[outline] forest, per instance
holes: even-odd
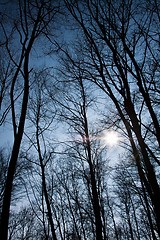
[[[160,239],[160,27],[160,1],[155,0],[14,0],[0,0],[0,7],[0,185],[0,240],[156,240]]]

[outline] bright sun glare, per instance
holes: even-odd
[[[112,147],[118,144],[120,139],[119,140],[119,135],[116,131],[110,130],[106,131],[105,131],[103,135],[102,140],[104,141],[105,145],[109,145],[107,146]]]

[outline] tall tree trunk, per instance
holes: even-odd
[[[18,132],[15,137],[10,161],[8,169],[7,177],[6,181],[4,194],[3,201],[1,218],[0,229],[0,235],[2,240],[7,240],[8,234],[8,228],[9,218],[11,199],[12,189],[15,171],[19,153],[21,143],[23,134],[27,108],[28,100],[29,88],[28,81],[28,77],[25,82],[24,96],[23,99],[22,109],[19,126],[18,131]]]
[[[103,235],[102,237],[103,229],[101,215],[101,211],[99,197],[98,192],[95,175],[94,166],[92,162],[91,147],[90,143],[90,139],[88,125],[86,110],[86,98],[84,88],[82,81],[82,79],[80,79],[81,92],[83,101],[82,109],[82,113],[84,120],[84,131],[86,140],[85,143],[88,156],[88,161],[90,172],[91,180],[92,198],[93,209],[95,217],[96,233],[96,240],[103,240]]]
[[[37,21],[35,23],[30,39],[26,48],[26,52],[25,53],[23,69],[24,71],[23,75],[24,81],[24,90],[20,116],[18,130],[16,133],[15,129],[15,125],[16,121],[15,120],[15,116],[13,116],[12,122],[13,120],[14,136],[14,142],[11,157],[9,164],[7,175],[3,200],[2,210],[0,228],[0,235],[2,240],[7,240],[8,234],[9,215],[10,211],[11,199],[12,189],[15,171],[21,144],[22,139],[24,131],[24,127],[26,118],[27,106],[28,106],[29,90],[29,71],[28,67],[29,63],[29,56],[35,39],[35,35],[40,15],[40,10],[39,13],[37,17]],[[23,49],[24,51],[24,47],[23,45]],[[25,44],[26,42],[22,43]],[[16,81],[16,79],[13,80]]]
[[[39,122],[40,118],[41,104],[41,99],[38,99],[39,102],[38,103],[37,115],[36,122],[36,134],[37,148],[40,164],[42,176],[42,187],[44,192],[45,202],[46,202],[48,218],[51,229],[52,236],[53,240],[57,240],[57,238],[54,225],[52,214],[52,212],[49,199],[47,188],[46,181],[45,171],[45,167],[43,162],[43,158],[42,156],[40,143],[39,136]]]

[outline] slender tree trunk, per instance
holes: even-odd
[[[134,240],[134,237],[133,230],[130,217],[129,210],[129,209],[126,202],[125,203],[125,208],[127,217],[127,221],[128,223],[130,236],[132,240]]]
[[[42,172],[42,182],[44,194],[47,208],[47,212],[50,225],[52,234],[53,240],[57,240],[57,238],[54,225],[53,220],[51,208],[48,195],[46,184],[45,177],[44,167],[42,164],[41,168]]]
[[[159,237],[160,237],[160,196],[160,188],[158,183],[157,180],[154,169],[152,165],[148,156],[148,155],[144,141],[141,135],[140,128],[136,114],[134,110],[134,107],[130,101],[129,106],[129,110],[127,107],[127,112],[132,122],[133,128],[135,133],[141,149],[141,153],[143,158],[144,165],[146,169],[146,175],[148,182],[148,183],[150,186],[151,191],[149,192],[150,196],[154,209],[157,226]]]
[[[39,131],[39,125],[38,127],[39,122],[38,122],[39,120],[40,106],[39,107],[37,117],[37,124],[36,137],[37,141],[38,153],[40,162],[42,177],[42,185],[44,193],[45,200],[47,208],[47,212],[50,225],[52,234],[53,240],[57,240],[57,238],[54,225],[52,214],[52,212],[51,208],[48,194],[47,190],[46,181],[45,172],[45,168],[43,163],[43,159],[42,157],[40,145],[39,138],[38,129]]]
[[[95,217],[96,233],[96,240],[103,240],[103,235],[102,237],[103,229],[101,215],[101,210],[100,205],[98,192],[96,182],[94,170],[94,165],[93,167],[91,152],[90,139],[89,134],[87,117],[86,112],[86,98],[83,84],[81,79],[80,78],[80,82],[82,94],[83,104],[82,108],[82,112],[84,119],[84,130],[86,139],[86,143],[85,141],[88,157],[88,162],[90,170],[91,181],[92,197],[93,209]]]
[[[28,85],[28,79],[26,79],[24,94],[23,102],[22,107],[22,111],[19,126],[18,132],[15,137],[13,148],[9,165],[8,170],[6,182],[5,187],[3,202],[0,227],[0,232],[1,240],[7,240],[8,236],[8,230],[9,218],[11,199],[12,189],[15,171],[19,152],[23,134],[25,121],[27,107],[28,101],[29,86]]]
[[[101,211],[100,206],[98,193],[97,189],[95,176],[92,161],[91,152],[89,139],[88,128],[86,124],[86,130],[87,136],[86,134],[86,139],[88,139],[86,144],[87,144],[88,159],[89,166],[90,170],[91,180],[92,198],[93,208],[95,217],[96,233],[96,238],[97,240],[101,240],[103,239],[102,234],[103,230],[101,216]]]
[[[13,119],[14,137],[15,135],[14,141],[11,158],[10,161],[8,169],[6,182],[3,201],[1,219],[0,228],[0,232],[1,240],[7,240],[8,236],[8,231],[9,217],[11,201],[12,188],[13,184],[14,176],[19,153],[22,139],[24,131],[24,127],[26,118],[27,106],[28,106],[29,90],[29,72],[28,68],[29,62],[29,55],[33,45],[35,38],[35,34],[38,23],[39,15],[36,22],[34,26],[30,40],[26,49],[24,61],[24,76],[23,74],[24,80],[24,91],[22,104],[21,109],[21,114],[20,116],[18,130],[16,134],[15,129],[15,119]]]

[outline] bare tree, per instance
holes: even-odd
[[[14,139],[11,157],[9,163],[7,176],[5,186],[3,201],[1,220],[0,234],[2,239],[6,240],[7,238],[9,215],[10,206],[11,200],[11,195],[15,171],[16,171],[16,166],[19,153],[24,130],[27,109],[28,105],[28,101],[29,93],[31,82],[30,78],[32,70],[30,64],[30,56],[35,42],[41,35],[45,36],[49,29],[49,26],[55,15],[58,11],[58,7],[56,5],[52,5],[52,1],[44,1],[38,2],[40,1],[20,1],[12,5],[13,9],[13,19],[11,19],[9,15],[8,18],[11,24],[8,23],[8,25],[1,23],[1,30],[5,38],[5,47],[7,51],[8,57],[14,67],[14,71],[12,74],[12,78],[10,82],[10,100],[9,107],[11,110],[13,131],[14,135]],[[12,47],[12,43],[16,47],[19,43],[17,54]],[[18,108],[16,107],[18,102]]]
[[[48,140],[47,134],[49,135],[52,130],[53,132],[53,122],[55,115],[53,107],[50,110],[49,105],[50,107],[49,97],[47,97],[47,92],[45,89],[45,81],[47,81],[47,71],[41,69],[39,72],[35,73],[35,78],[34,89],[32,92],[32,96],[30,96],[30,108],[28,112],[28,118],[32,124],[32,129],[36,129],[34,133],[31,132],[27,134],[30,141],[29,146],[29,153],[32,148],[35,152],[35,156],[37,155],[39,161],[34,163],[40,167],[40,176],[41,180],[40,189],[41,197],[45,202],[43,207],[46,214],[45,214],[50,226],[52,235],[52,239],[57,239],[54,223],[51,204],[51,199],[50,194],[48,190],[49,186],[47,186],[47,180],[46,171],[47,165],[49,161],[53,160],[52,148],[47,150],[47,138]],[[29,135],[33,135],[35,137],[30,138]],[[46,210],[45,208],[46,204]]]
[[[92,232],[93,236],[97,239],[102,239],[105,234],[103,227],[102,219],[101,206],[101,187],[102,163],[99,157],[102,150],[99,146],[95,144],[96,140],[96,130],[92,132],[89,125],[92,120],[89,119],[88,114],[91,105],[95,103],[94,96],[92,100],[92,90],[85,90],[88,89],[83,82],[83,75],[80,74],[73,69],[71,70],[65,61],[65,58],[62,58],[64,61],[69,72],[62,68],[62,73],[61,78],[65,75],[64,86],[62,82],[61,91],[59,85],[60,98],[52,96],[52,90],[50,90],[50,94],[52,98],[59,106],[60,111],[59,116],[60,121],[68,124],[69,128],[69,132],[73,139],[73,146],[71,146],[69,142],[65,152],[66,158],[72,159],[74,158],[77,163],[77,169],[78,167],[79,163],[84,170],[78,170],[83,172],[82,177],[81,177],[86,184],[87,188],[91,211],[94,217],[95,222],[95,226]],[[76,192],[68,193],[70,192],[69,187],[64,186],[64,187],[68,196],[69,193],[68,201],[69,203],[72,195],[77,199],[75,203],[81,207]],[[79,192],[74,181],[76,181],[76,177],[74,177],[73,169],[69,174],[71,174],[71,185],[72,187],[74,182],[75,191]],[[74,216],[75,212],[72,213],[73,220],[75,223],[75,230],[79,238],[80,234],[76,229],[76,217]],[[71,169],[72,163],[70,167]],[[61,181],[61,183],[65,181]],[[83,230],[83,223],[82,228]]]
[[[153,213],[150,201],[147,195],[147,202],[146,202],[142,187],[138,177],[137,169],[134,163],[130,161],[125,161],[120,164],[116,169],[116,174],[114,175],[115,179],[115,186],[113,190],[115,194],[115,205],[120,209],[116,211],[120,213],[121,223],[123,223],[124,230],[122,230],[128,238],[135,239],[133,238],[139,239],[143,238],[147,239],[158,239],[154,231],[155,220],[153,223]],[[152,221],[149,220],[152,219]]]
[[[157,77],[159,73],[159,67],[158,63],[159,59],[159,30],[156,26],[155,21],[159,22],[159,6],[156,1],[151,2],[141,1],[143,2],[134,1],[126,1],[83,1],[83,5],[78,1],[65,1],[67,7],[76,23],[82,31],[83,37],[80,41],[79,48],[77,43],[75,55],[66,54],[75,68],[82,72],[86,79],[92,82],[108,95],[113,102],[123,123],[129,138],[141,182],[144,184],[144,190],[150,197],[154,211],[156,222],[157,232],[160,237],[160,194],[159,181],[156,172],[159,165],[159,133],[160,129],[159,124],[159,113],[157,108],[156,99],[153,95],[159,96],[158,90],[159,86]],[[74,56],[81,55],[78,61]]]

